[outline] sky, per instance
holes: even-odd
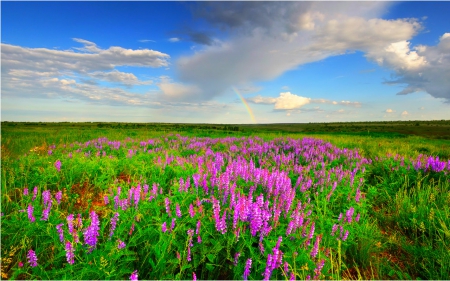
[[[268,2],[240,1],[226,2],[15,2],[1,1],[1,121],[77,122],[82,121],[129,122],[212,123],[230,124],[426,120],[450,120],[450,2]]]

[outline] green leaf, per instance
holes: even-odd
[[[207,257],[210,262],[213,263],[215,262],[215,255],[211,254],[207,254]]]
[[[187,265],[183,265],[181,269],[181,271],[185,271],[184,270],[192,267],[191,264],[185,264]]]
[[[210,263],[206,263],[206,266],[207,270],[212,271],[214,271],[215,267],[214,265]]]

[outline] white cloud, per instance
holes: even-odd
[[[403,111],[401,114],[402,117],[404,117],[410,114],[406,111]]]
[[[174,38],[170,38],[169,41],[172,42],[176,42],[180,41],[180,39],[176,37],[172,37]]]
[[[83,74],[93,71],[99,71],[112,70],[117,66],[126,66],[157,67],[168,66],[169,55],[157,51],[145,49],[141,50],[136,50],[126,49],[119,47],[111,47],[105,50],[100,49],[88,41],[80,39],[76,39],[77,42],[82,42],[87,45],[81,49],[90,51],[92,53],[80,53],[69,50],[62,51],[43,48],[29,48],[6,44],[1,45],[2,59],[2,75],[7,74],[11,71],[24,70],[39,72],[71,72]]]
[[[342,101],[337,104],[343,105],[357,107],[361,107],[361,103],[359,102],[343,101]]]
[[[281,86],[281,89],[287,91],[291,89],[287,86],[283,86],[282,88]]]
[[[445,33],[440,38],[439,43],[435,46],[426,46],[422,45],[416,46],[411,49],[409,41],[400,41],[392,44],[386,48],[371,51],[367,54],[368,58],[375,61],[380,65],[394,70],[396,79],[391,81],[387,81],[386,84],[403,84],[406,86],[397,94],[402,95],[423,91],[426,92],[436,98],[442,98],[450,103],[450,33]]]
[[[309,104],[311,99],[299,96],[292,94],[289,92],[283,92],[285,93],[280,93],[280,95],[276,100],[274,108],[280,110],[298,109],[299,108],[307,104]]]
[[[395,111],[391,109],[386,109],[385,112],[388,113],[394,113]]]
[[[100,71],[88,73],[88,76],[95,79],[98,79],[111,82],[115,82],[123,84],[127,86],[138,85],[147,85],[152,84],[151,80],[144,81],[140,81],[133,73],[126,73],[115,70],[108,72],[104,72]]]
[[[148,39],[141,39],[143,40],[138,40],[138,41],[143,43],[150,42],[156,42],[156,41]]]
[[[136,85],[148,85],[153,82],[149,80],[141,81],[134,74],[117,71],[114,67],[123,66],[158,67],[168,66],[169,55],[157,51],[145,49],[141,50],[134,50],[117,47],[111,47],[107,49],[101,49],[95,43],[82,39],[75,38],[74,41],[84,44],[84,48],[73,48],[78,51],[68,50],[57,50],[42,48],[29,48],[6,44],[1,44],[2,82],[2,97],[29,97],[75,99],[106,104],[137,105],[144,105],[155,106],[154,101],[149,96],[130,93],[119,88],[98,86],[97,80],[119,83],[128,87]]]
[[[298,109],[305,105],[310,103],[312,99],[292,94],[289,92],[284,92],[280,93],[279,97],[275,98],[269,97],[263,97],[259,95],[255,97],[247,99],[248,102],[259,104],[274,104],[274,110],[287,110]]]
[[[177,62],[178,77],[185,83],[196,85],[201,89],[199,98],[207,100],[224,93],[233,85],[273,79],[301,65],[356,50],[374,54],[381,51],[385,53],[389,51],[395,55],[403,50],[400,45],[390,46],[394,43],[409,40],[421,29],[420,23],[413,19],[386,20],[375,18],[390,3],[363,3],[359,2],[347,3],[293,2],[271,3],[243,3],[212,3],[202,4],[208,8],[197,13],[208,21],[230,32],[230,39],[207,47],[191,56],[181,57]],[[420,59],[415,58],[414,53],[408,53],[402,60],[412,64],[420,64]]]
[[[259,104],[274,104],[274,109],[279,110],[287,110],[298,109],[308,104],[314,104],[321,103],[337,105],[351,106],[356,107],[360,107],[362,103],[358,102],[344,101],[338,102],[332,101],[325,99],[313,99],[296,95],[289,92],[282,92],[277,98],[269,97],[264,97],[260,95],[247,99],[247,101],[252,103]],[[316,107],[315,110],[319,110],[319,107]]]

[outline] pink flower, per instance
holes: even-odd
[[[61,161],[59,159],[55,162],[54,166],[55,164],[55,168],[59,171],[57,172],[60,172],[61,166]]]

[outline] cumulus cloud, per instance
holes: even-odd
[[[93,71],[101,71],[112,70],[118,66],[160,67],[164,66],[168,66],[169,55],[161,52],[147,49],[138,50],[126,49],[114,46],[105,50],[97,47],[94,43],[84,40],[74,38],[75,41],[86,45],[81,48],[75,48],[85,53],[76,52],[69,50],[54,50],[43,48],[29,48],[7,44],[1,44],[2,48],[2,74],[7,74],[11,71],[18,70],[25,70],[37,72],[62,72],[67,71],[84,74]]]
[[[279,110],[283,110],[296,109],[310,103],[310,98],[303,97],[292,94],[289,92],[283,92],[285,93],[280,93],[280,95],[276,100],[275,104],[274,109]]]
[[[349,105],[357,107],[361,105],[359,102],[349,102],[351,101],[334,102],[324,99],[313,99],[296,95],[289,92],[282,92],[277,98],[271,97],[264,97],[260,95],[247,99],[248,102],[256,104],[274,104],[274,110],[289,110],[298,109],[308,104],[313,104],[322,103],[340,105]],[[315,109],[319,109],[318,107]]]
[[[410,114],[406,111],[403,111],[401,114],[402,117],[404,117]]]
[[[55,50],[43,48],[29,48],[7,44],[2,44],[1,55],[2,69],[2,96],[7,97],[30,97],[76,99],[93,102],[93,101],[108,104],[137,105],[144,105],[155,106],[154,101],[149,99],[149,96],[131,93],[119,88],[99,86],[98,80],[116,83],[130,87],[137,85],[148,85],[153,82],[149,80],[141,80],[133,74],[118,71],[115,67],[122,66],[155,67],[168,66],[170,56],[161,52],[147,49],[135,50],[118,47],[111,47],[107,49],[102,49],[92,42],[74,37],[74,42],[83,43],[83,47],[72,50]]]
[[[388,113],[394,113],[395,111],[391,109],[386,109],[385,112]]]
[[[259,95],[255,97],[246,100],[252,103],[261,104],[274,104],[274,110],[287,110],[298,109],[305,105],[310,103],[311,99],[293,94],[289,92],[280,93],[279,97],[275,98],[269,97],[263,97]]]
[[[368,58],[375,61],[381,66],[395,70],[395,79],[384,83],[393,85],[398,84],[406,85],[397,95],[404,95],[422,91],[426,92],[436,98],[443,98],[446,102],[450,102],[450,33],[445,33],[440,37],[439,42],[436,46],[429,46],[419,45],[411,48],[410,41],[400,41],[391,44],[385,48],[371,51],[367,55]]]
[[[178,78],[184,83],[199,86],[199,99],[211,99],[228,91],[232,85],[271,80],[301,65],[357,50],[367,53],[368,59],[373,60],[373,55],[389,52],[395,55],[404,51],[405,46],[395,43],[409,40],[422,28],[420,23],[414,19],[385,20],[377,18],[389,3],[377,2],[366,3],[358,2],[333,3],[309,2],[232,2],[223,3],[212,2],[199,4],[194,14],[222,30],[228,32],[229,38],[216,44],[208,45],[193,55],[181,57],[176,63]],[[420,65],[422,60],[411,53],[400,59],[413,65]],[[353,104],[346,105],[357,106]]]

